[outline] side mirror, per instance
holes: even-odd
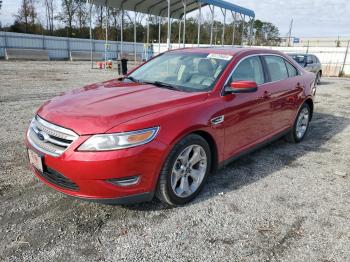
[[[249,93],[256,92],[258,89],[257,83],[253,81],[235,81],[225,88],[225,92],[228,93]]]

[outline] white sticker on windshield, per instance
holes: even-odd
[[[228,61],[232,59],[232,56],[231,55],[219,54],[210,54],[206,57],[208,58],[215,59],[224,60]]]

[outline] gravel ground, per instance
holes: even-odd
[[[25,149],[23,143],[26,128],[35,111],[43,101],[61,92],[82,86],[89,83],[107,80],[116,76],[116,71],[89,70],[89,63],[47,62],[25,62],[21,63],[0,61],[0,149],[0,261],[144,261],[148,260],[179,261],[350,261],[350,79],[327,78],[319,88],[314,117],[306,140],[298,145],[289,144],[281,140],[239,160],[210,177],[206,188],[193,203],[183,207],[168,209],[156,201],[132,206],[108,206],[75,200],[52,190],[37,180],[28,169]]]

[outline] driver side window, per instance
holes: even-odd
[[[264,73],[262,64],[260,58],[257,56],[253,56],[255,57],[250,57],[243,60],[238,66],[235,70],[231,78],[231,82],[238,81],[251,81],[255,82],[259,85],[265,83]]]

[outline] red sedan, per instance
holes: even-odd
[[[45,183],[56,190],[74,197],[107,203],[125,204],[151,200],[154,196],[169,205],[182,205],[196,197],[204,185],[208,175],[237,157],[284,135],[291,142],[298,143],[305,137],[313,112],[313,99],[315,92],[315,75],[306,71],[290,58],[282,53],[272,50],[237,48],[227,49],[199,48],[172,51],[161,54],[120,79],[90,85],[54,98],[44,104],[33,119],[28,130],[26,143],[32,170]]]

